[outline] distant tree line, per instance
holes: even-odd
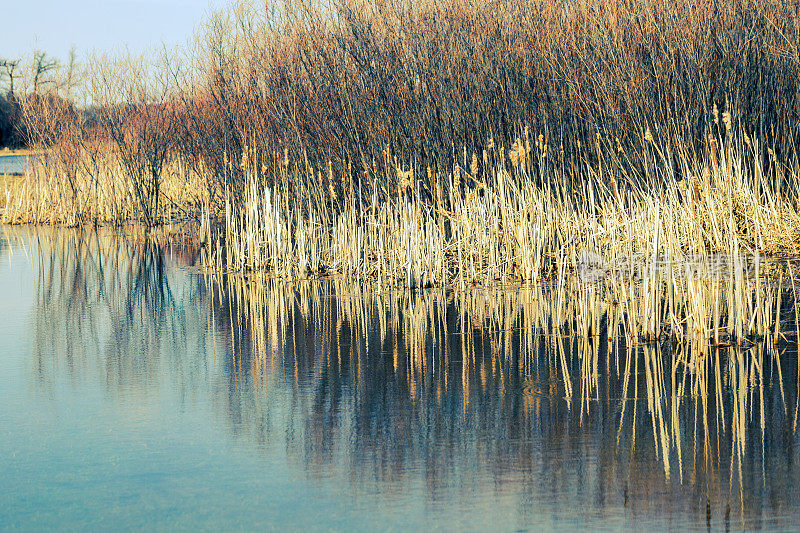
[[[23,109],[28,101],[46,98],[58,98],[71,100],[73,91],[80,79],[76,48],[70,50],[66,64],[40,50],[35,50],[29,58],[5,58],[0,55],[0,146],[13,147],[17,148],[27,146],[33,141],[25,123]]]
[[[14,95],[14,86],[15,72],[19,62],[18,60],[9,60],[0,58],[0,79],[4,78],[8,85],[7,91],[0,93],[0,146],[7,146],[16,147],[22,144],[20,132],[17,126],[20,125],[20,107]]]

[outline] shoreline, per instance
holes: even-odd
[[[37,149],[31,149],[27,148],[15,149],[5,147],[0,149],[0,157],[23,156],[41,155],[47,152],[45,150]]]

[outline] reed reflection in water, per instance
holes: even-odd
[[[689,337],[679,342],[642,343],[623,333],[631,307],[605,305],[590,286],[565,295],[562,288],[545,286],[465,291],[373,292],[368,285],[353,285],[335,280],[289,283],[235,277],[209,278],[190,270],[199,252],[181,237],[56,233],[36,235],[38,261],[32,363],[34,379],[45,391],[67,375],[72,383],[99,380],[112,400],[149,397],[164,389],[187,405],[210,403],[213,419],[254,456],[263,457],[263,476],[270,476],[270,464],[282,460],[316,486],[343,491],[343,504],[379,516],[388,506],[408,524],[435,523],[446,526],[572,527],[587,523],[759,527],[797,527],[800,507],[795,497],[800,481],[797,452],[798,388],[797,324],[790,287],[768,289],[768,301],[783,331],[774,345],[771,338],[750,346],[710,347],[706,339]],[[316,527],[333,527],[320,515]],[[307,498],[299,508],[315,505]]]
[[[190,267],[196,257],[196,249],[179,237],[148,237],[134,233],[87,233],[40,230],[34,234],[38,276],[34,328],[34,369],[43,385],[64,373],[79,380],[83,373],[104,379],[110,394],[145,394],[158,387],[165,374],[176,376],[171,382],[191,391],[193,379],[205,373],[204,360],[185,356],[190,352],[205,351],[207,341],[205,323],[207,311],[203,306],[205,286],[200,280],[183,277],[178,267]]]
[[[467,499],[475,492],[516,494],[521,523],[536,522],[542,505],[585,518],[623,516],[627,518],[746,527],[786,524],[799,509],[792,495],[799,481],[795,447],[798,415],[798,362],[795,332],[785,331],[778,344],[762,341],[750,346],[710,347],[706,339],[656,343],[633,343],[613,327],[626,321],[622,308],[606,307],[588,337],[557,318],[576,315],[560,308],[557,291],[544,287],[458,293],[442,290],[395,293],[371,293],[360,286],[331,281],[289,285],[279,282],[246,282],[230,277],[212,289],[216,318],[230,336],[231,378],[248,394],[269,396],[271,387],[291,387],[297,406],[290,423],[288,444],[299,467],[346,472],[352,487],[374,486],[400,494],[420,477],[431,501],[446,504]],[[787,294],[775,295],[789,309]]]

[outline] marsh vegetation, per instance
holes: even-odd
[[[79,89],[61,84],[20,97],[22,120],[32,145],[50,152],[23,180],[6,184],[5,222],[82,225],[140,223],[148,229],[173,220],[194,220],[197,239],[206,245],[205,265],[215,271],[294,280],[332,276],[367,281],[385,289],[552,283],[571,296],[589,289],[568,285],[589,256],[615,266],[638,258],[633,275],[600,280],[608,302],[642,302],[626,309],[640,323],[629,328],[632,337],[656,338],[668,330],[695,330],[710,338],[762,336],[770,329],[767,291],[795,283],[793,270],[773,279],[764,270],[742,274],[739,261],[797,254],[800,244],[798,188],[798,11],[784,1],[659,2],[480,2],[438,1],[392,4],[343,0],[327,5],[289,1],[257,7],[244,3],[212,16],[192,47],[147,60],[121,56],[93,58]],[[733,265],[722,276],[679,276],[658,266],[697,264],[706,273],[721,254]],[[724,305],[710,296],[722,283],[729,286]],[[88,104],[79,106],[72,94],[82,94]]]
[[[3,223],[72,226],[65,230],[12,228],[9,249],[24,249],[36,273],[32,378],[48,395],[83,382],[124,403],[128,394],[149,408],[163,390],[181,413],[197,399],[237,438],[277,464],[295,466],[320,485],[347,486],[373,518],[400,496],[403,521],[416,528],[474,518],[490,526],[529,527],[548,515],[563,529],[605,519],[634,519],[653,524],[796,527],[797,425],[800,414],[800,310],[798,306],[800,235],[800,9],[789,0],[586,0],[382,2],[373,0],[285,1],[256,5],[244,1],[211,16],[190,46],[142,58],[120,55],[89,58],[75,84],[17,74],[11,102],[30,149],[48,151],[22,177],[0,180]],[[232,520],[270,510],[267,505],[247,505],[266,476],[258,466],[259,477],[216,511]],[[415,505],[435,507],[432,516],[405,511]],[[586,517],[566,516],[589,506]]]

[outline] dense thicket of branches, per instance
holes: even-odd
[[[498,142],[508,144],[527,130],[539,156],[532,166],[556,169],[563,175],[588,162],[603,165],[607,153],[629,178],[639,176],[646,130],[675,156],[696,157],[712,133],[726,136],[723,118],[786,160],[795,159],[800,109],[800,4],[795,0],[436,0],[394,2],[386,0],[281,0],[264,6],[245,3],[212,18],[185,61],[162,63],[158,76],[121,62],[109,73],[109,61],[93,61],[85,88],[103,121],[75,121],[76,127],[100,128],[90,137],[108,140],[129,168],[149,167],[138,181],[157,191],[158,173],[168,155],[159,148],[169,143],[169,153],[205,171],[211,190],[242,194],[246,173],[267,182],[285,177],[287,167],[332,171],[328,175],[345,176],[334,185],[343,188],[348,179],[390,177],[395,166],[415,167],[424,180],[427,168],[450,170],[484,164],[483,150]],[[33,112],[27,125],[42,125]]]
[[[201,58],[205,78],[194,86],[188,112],[190,148],[221,175],[223,163],[247,153],[252,145],[278,160],[286,147],[295,160],[309,160],[319,168],[330,159],[342,169],[348,162],[370,170],[386,149],[420,165],[449,166],[465,152],[480,152],[490,138],[512,139],[526,126],[543,135],[552,153],[595,147],[595,141],[637,152],[647,127],[662,142],[678,138],[702,144],[715,118],[713,110],[732,113],[732,121],[785,154],[794,149],[800,101],[798,89],[800,29],[799,3],[793,0],[475,0],[429,0],[415,3],[368,0],[339,0],[321,5],[290,0],[267,12],[242,5],[230,19],[211,22]]]

